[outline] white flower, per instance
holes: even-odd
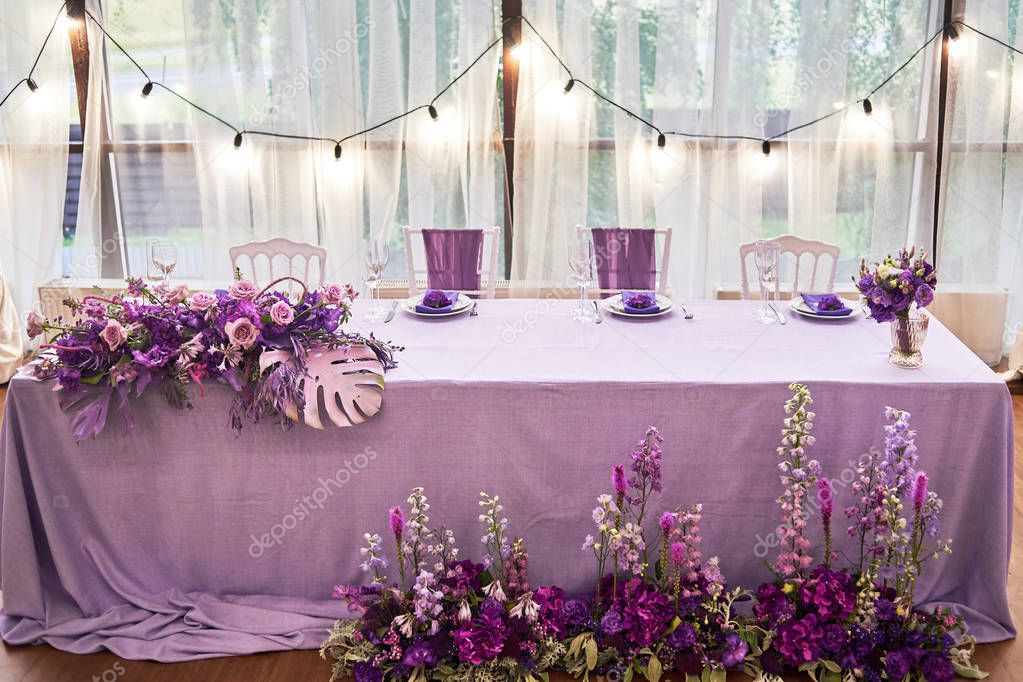
[[[510,616],[523,618],[529,622],[535,622],[538,616],[539,607],[532,599],[532,592],[527,592],[522,596],[509,613]]]
[[[460,604],[458,612],[457,617],[460,622],[468,622],[471,618],[471,610],[467,601],[463,599]]]
[[[488,585],[484,590],[484,592],[487,596],[491,597],[500,602],[505,602],[507,598],[501,586],[500,582],[495,580]]]

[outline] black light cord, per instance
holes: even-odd
[[[436,102],[498,45],[504,42],[503,34],[508,23],[517,20],[525,24],[558,63],[569,78],[563,92],[568,93],[577,84],[589,91],[598,99],[636,120],[657,134],[657,147],[665,147],[665,135],[682,137],[727,140],[744,140],[760,142],[765,155],[770,153],[770,141],[786,137],[792,133],[817,124],[844,112],[854,104],[860,104],[865,114],[870,116],[874,108],[869,99],[907,67],[940,36],[944,35],[950,40],[957,39],[956,23],[1022,56],[1023,51],[1008,43],[960,20],[944,24],[902,63],[864,97],[819,117],[791,127],[768,137],[759,137],[748,135],[712,134],[662,129],[651,121],[615,101],[584,80],[577,78],[561,56],[526,17],[520,15],[504,19],[499,37],[487,45],[466,68],[459,73],[426,104],[421,104],[379,123],[337,139],[329,137],[292,134],[240,128],[160,82],[153,80],[142,66],[107,30],[104,25],[86,8],[84,14],[136,68],[146,80],[141,95],[147,97],[154,87],[159,87],[189,106],[227,127],[235,133],[234,147],[241,146],[243,136],[247,134],[274,138],[334,143],[334,157],[340,158],[342,144],[412,115],[425,108],[433,120],[438,120]],[[16,82],[0,101],[1,108],[23,83],[34,91],[39,87],[32,77],[61,16],[68,8],[65,0],[55,17],[26,77]]]

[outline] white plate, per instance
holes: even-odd
[[[464,312],[470,308],[473,302],[466,294],[459,293],[458,298],[453,308],[450,312],[442,313],[424,313],[416,311],[416,305],[421,303],[424,295],[409,298],[402,302],[401,308],[410,314],[426,318],[439,318],[458,315]]]
[[[817,320],[833,322],[847,320],[856,318],[862,313],[863,305],[861,301],[853,301],[846,299],[839,299],[848,307],[852,309],[852,313],[842,316],[828,315],[820,315],[812,311],[803,300],[801,296],[789,300],[789,307],[796,313],[802,316]]]
[[[617,294],[602,300],[602,306],[612,314],[624,317],[641,319],[658,317],[669,313],[673,307],[673,303],[670,298],[657,294],[656,300],[660,310],[656,313],[637,314],[625,312],[621,294]]]

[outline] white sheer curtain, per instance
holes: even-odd
[[[276,236],[322,244],[328,249],[327,278],[356,282],[361,274],[360,246],[365,235],[379,235],[392,238],[391,272],[403,275],[399,226],[407,222],[458,227],[496,224],[498,153],[496,102],[498,53],[496,48],[436,103],[441,118],[434,124],[425,110],[342,143],[342,157],[335,162],[333,142],[277,139],[257,134],[262,131],[337,139],[427,102],[497,36],[494,4],[478,0],[439,4],[423,1],[368,0],[364,3],[287,0],[225,3],[218,0],[185,0],[176,8],[150,0],[105,2],[110,30],[152,76],[198,103],[230,125],[187,107],[159,87],[143,102],[138,94],[145,80],[111,44],[93,52],[93,72],[106,73],[114,141],[125,143],[115,155],[129,268],[135,275],[145,272],[144,241],[151,236],[169,238],[179,243],[179,274],[186,278],[225,279],[231,274],[226,249],[233,244]],[[85,229],[78,249],[83,255],[96,248],[97,229]],[[99,211],[100,195],[89,193],[85,216]],[[233,127],[247,130],[240,150],[233,147]],[[157,28],[145,20],[156,13],[161,17]]]
[[[539,48],[520,71],[516,140],[514,275],[562,277],[566,269],[562,252],[576,224],[655,225],[674,228],[671,285],[681,295],[703,297],[738,280],[738,244],[787,232],[839,243],[844,250],[840,281],[847,281],[860,257],[881,256],[905,243],[930,239],[930,177],[923,169],[934,150],[911,145],[934,127],[934,115],[922,109],[933,86],[933,49],[872,98],[875,113],[870,119],[856,106],[820,125],[795,132],[765,159],[759,141],[715,141],[669,136],[665,150],[656,149],[653,133],[637,121],[598,102],[581,88],[560,96],[565,75]],[[523,10],[564,57],[570,68],[624,105],[651,118],[662,129],[710,135],[724,132],[762,138],[828,113],[863,96],[930,36],[939,23],[928,0],[858,3],[811,0],[784,6],[752,0],[622,1],[604,4],[566,1],[560,14],[553,3],[527,1]],[[612,138],[613,152],[601,151],[598,138]],[[586,163],[612,153],[612,163]]]
[[[63,211],[68,158],[69,125],[72,115],[71,105],[69,44],[66,27],[60,26],[54,33],[32,76],[40,88],[33,93],[23,84],[0,110],[0,279],[6,280],[11,297],[4,296],[5,319],[9,321],[11,306],[17,311],[15,318],[22,320],[37,300],[37,286],[52,278],[60,276]],[[26,3],[13,0],[0,0],[0,97],[17,81],[26,77],[57,13],[57,7],[49,3]],[[6,342],[21,343],[12,333]]]
[[[1008,291],[1008,308],[1003,326],[996,324],[988,334],[994,346],[992,361],[1023,337],[1023,146],[1023,64],[1005,48],[965,29],[952,50],[951,67],[956,84],[948,105],[951,135],[942,241],[940,255],[945,282],[957,284],[973,296],[963,296],[959,312],[973,326],[990,325],[985,317],[994,318],[995,312],[977,303],[982,297]],[[1023,20],[1018,6],[1002,0],[982,3],[966,3],[965,21],[1007,42],[1019,44]],[[1014,360],[1023,365],[1023,341],[1019,341]]]

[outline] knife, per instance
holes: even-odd
[[[386,317],[384,321],[385,324],[391,321],[394,317],[396,313],[396,309],[398,305],[398,300],[396,299],[392,304],[392,306]]]

